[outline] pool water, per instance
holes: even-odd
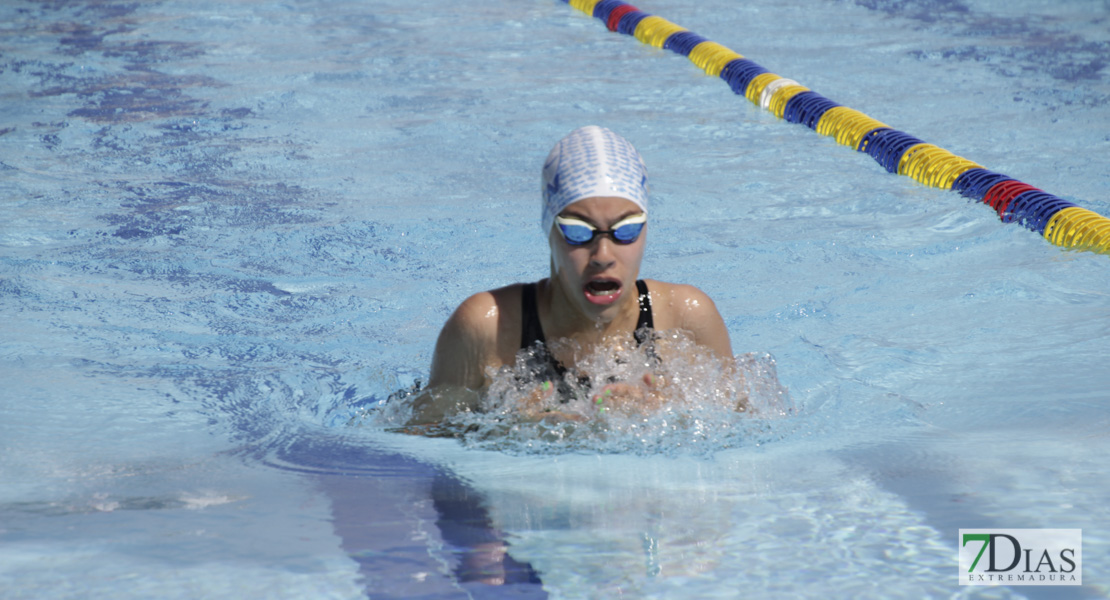
[[[759,109],[676,54],[646,46],[555,0],[458,5],[441,2],[39,2],[15,0],[0,6],[0,382],[0,589],[4,598],[457,598],[595,598],[834,597],[1105,598],[1110,596],[1110,491],[1104,457],[1110,452],[1110,280],[1106,256],[1064,250],[958,195],[890,174],[868,157]],[[767,385],[782,383],[791,410],[744,417],[684,448],[682,435],[622,431],[616,446],[513,439],[500,444],[404,436],[359,417],[426,377],[435,336],[454,306],[475,291],[546,276],[548,251],[539,229],[539,167],[555,139],[590,122],[614,129],[638,146],[653,177],[652,224],[642,276],[697,285],[716,300],[737,355],[763,357]],[[1090,0],[1038,1],[660,0],[640,8],[689,28],[846,106],[1103,215],[1110,215],[1110,7]],[[959,528],[1082,528],[1083,587],[959,587],[956,536]]]

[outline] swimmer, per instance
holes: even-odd
[[[542,228],[550,247],[550,276],[535,283],[517,284],[472,295],[455,310],[441,330],[435,347],[428,386],[412,401],[413,414],[408,426],[432,426],[461,411],[480,411],[481,399],[498,368],[515,365],[519,352],[532,350],[538,376],[533,393],[518,407],[521,418],[535,420],[583,420],[589,417],[558,410],[558,398],[587,387],[591,389],[590,405],[597,411],[651,411],[666,402],[665,381],[647,364],[642,376],[626,381],[589,382],[590,374],[578,371],[580,358],[608,348],[642,346],[650,359],[666,361],[665,351],[653,343],[654,331],[680,330],[727,365],[733,364],[729,335],[722,318],[710,297],[694,286],[638,278],[649,228],[647,171],[638,152],[627,140],[610,130],[593,125],[574,130],[555,145],[544,164],[542,174]]]

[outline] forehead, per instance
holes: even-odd
[[[598,220],[602,220],[620,217],[630,214],[644,212],[635,202],[621,197],[589,197],[575,202],[567,206],[560,214],[572,214]]]

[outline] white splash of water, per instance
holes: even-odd
[[[743,354],[724,361],[680,332],[654,333],[653,345],[657,360],[642,346],[615,343],[601,345],[591,353],[569,345],[555,346],[557,354],[576,356],[575,367],[565,375],[562,385],[545,386],[536,350],[521,350],[514,363],[488,372],[491,382],[476,411],[460,411],[434,430],[436,435],[454,435],[467,446],[519,453],[607,452],[658,453],[701,453],[764,442],[771,433],[771,423],[795,412],[787,390],[779,383],[774,359],[768,354]],[[350,422],[401,430],[411,414],[410,402],[416,393],[403,393]]]

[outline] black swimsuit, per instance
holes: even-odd
[[[573,394],[568,385],[565,376],[568,370],[564,365],[553,357],[548,349],[539,316],[536,297],[537,285],[535,282],[522,285],[522,322],[521,349],[535,349],[535,374],[544,380],[556,383],[560,395],[565,403]],[[642,280],[637,280],[636,285],[638,293],[639,313],[634,335],[637,342],[641,345],[650,340],[650,330],[654,329],[653,317],[650,297],[646,283]],[[578,377],[578,382],[581,389],[589,388],[589,377]],[[649,355],[654,356],[652,348],[648,346]]]

